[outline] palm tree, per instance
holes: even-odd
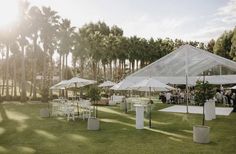
[[[18,26],[18,30],[19,34],[17,38],[20,47],[21,53],[21,74],[21,101],[23,102],[27,100],[26,95],[26,80],[25,63],[25,48],[28,43],[28,39],[27,41],[26,36],[28,35],[29,23],[27,17],[27,13],[29,5],[30,4],[26,1],[21,1],[20,6],[20,21]]]
[[[70,20],[66,19],[62,19],[62,22],[60,23],[59,30],[59,46],[60,52],[59,54],[63,56],[63,67],[62,71],[63,73],[65,72],[64,78],[68,79],[67,71],[68,67],[68,54],[72,51],[73,47],[74,37],[72,36],[76,34],[74,34],[75,27],[71,27],[71,23]],[[66,62],[66,66],[64,66],[64,58]],[[66,68],[66,69],[63,68],[67,67]]]
[[[89,52],[90,56],[92,60],[92,65],[93,75],[93,79],[96,80],[97,80],[97,73],[98,63],[100,60],[101,59],[102,43],[103,36],[102,35],[99,31],[94,32],[96,33],[90,35],[89,38],[90,45]]]
[[[2,45],[3,45],[6,52],[6,73],[5,71],[6,77],[5,75],[6,81],[6,100],[9,100],[9,95],[10,97],[9,92],[9,65],[10,47],[12,43],[16,40],[16,32],[14,31],[14,27],[12,26],[10,26],[8,27],[7,28],[2,30],[0,36],[1,34],[1,36],[0,40],[1,38]]]
[[[30,24],[30,29],[29,29],[31,34],[30,37],[33,41],[33,49],[34,53],[33,60],[34,61],[36,61],[37,57],[35,56],[37,55],[36,53],[37,51],[38,41],[40,30],[42,26],[41,24],[42,22],[42,15],[41,11],[38,7],[34,6],[32,7],[31,7],[28,13],[29,20]],[[36,77],[37,67],[35,62],[33,64],[33,69],[32,67],[33,73],[32,77],[33,79],[33,99],[36,99]]]
[[[26,95],[26,79],[25,64],[25,47],[28,43],[27,39],[22,35],[20,35],[19,39],[18,37],[18,42],[20,46],[21,52],[21,73],[22,71],[21,78],[21,101],[23,102],[27,100]]]
[[[60,17],[58,16],[56,11],[54,11],[49,7],[42,7],[42,25],[41,30],[40,39],[42,43],[44,53],[44,57],[43,61],[44,65],[43,74],[43,81],[41,86],[43,102],[48,100],[48,93],[51,80],[52,77],[49,77],[50,78],[48,82],[48,76],[47,71],[48,70],[47,66],[49,59],[48,57],[50,56],[50,63],[52,68],[52,57],[53,53],[56,48],[57,42],[56,38],[57,34],[58,26],[58,21]]]
[[[84,75],[85,62],[87,61],[88,57],[88,42],[85,36],[86,30],[83,28],[82,28],[78,30],[80,31],[74,35],[74,49],[72,53],[73,58],[75,61],[75,63],[78,59],[79,61],[79,62],[80,70],[79,68],[80,75],[83,79]]]
[[[16,42],[11,45],[11,49],[13,61],[13,97],[15,98],[17,95],[17,62],[19,62],[19,58],[21,54],[20,53],[19,44],[18,46],[17,42]]]
[[[132,73],[133,71],[134,73],[135,60],[138,59],[139,48],[140,44],[140,38],[136,37],[138,36],[132,36],[134,37],[130,37],[129,40],[129,45],[128,54],[128,58],[130,63],[130,67],[129,67]]]
[[[116,80],[118,81],[122,78],[125,73],[125,64],[126,66],[125,62],[127,58],[128,60],[128,54],[130,54],[126,51],[128,51],[130,46],[129,45],[129,39],[126,37],[119,37],[117,40],[118,47],[117,52],[118,50],[117,55],[117,57],[119,61],[119,66],[117,72]]]

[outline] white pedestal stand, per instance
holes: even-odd
[[[143,129],[144,127],[144,106],[139,104],[136,104],[134,105],[136,109],[136,129]]]
[[[216,119],[216,113],[215,104],[215,100],[209,100],[211,105],[211,115],[212,119]]]
[[[205,105],[204,108],[205,112],[204,110],[205,116],[205,120],[209,120],[216,119],[215,105],[215,101],[213,100],[209,100],[203,105]]]

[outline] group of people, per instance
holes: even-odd
[[[214,98],[215,99],[217,104],[222,104],[229,107],[233,107],[234,108],[234,112],[236,112],[236,91],[230,90],[223,90],[223,88],[221,89],[217,89]],[[178,90],[170,92],[161,92],[159,98],[163,103],[176,104],[180,104],[186,102],[187,98],[187,94],[186,91],[181,91],[179,88]],[[189,93],[188,98],[189,102],[195,104],[194,97],[194,90],[190,90]]]
[[[164,103],[175,104],[180,104],[184,103],[187,98],[187,94],[186,91],[181,91],[179,88],[178,90],[170,92],[171,91],[165,92],[161,92],[160,95],[159,99]],[[190,91],[188,97],[188,99],[191,103],[191,101],[194,101],[194,91]]]
[[[225,90],[227,91],[217,89],[216,96],[215,94],[216,103],[222,103],[226,106],[232,107],[235,106],[236,102],[236,95],[235,91],[229,90]]]

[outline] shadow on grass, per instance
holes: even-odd
[[[103,112],[112,114],[116,114],[116,115],[130,119],[134,121],[136,120],[134,116],[133,118],[132,115],[123,113],[121,112],[115,111],[114,109],[102,107],[99,107],[99,112]],[[153,120],[152,121],[153,124],[164,125],[169,125],[172,123],[168,122],[161,122]],[[146,119],[144,119],[144,122],[148,122],[148,120]]]
[[[94,141],[89,138],[97,140],[103,136],[107,136],[103,133],[95,132],[91,132],[87,131],[86,126],[87,122],[83,120],[70,121],[68,122],[65,117],[43,118],[39,117],[39,110],[42,105],[31,105],[27,104],[19,106],[17,104],[11,105],[12,104],[7,104],[1,107],[1,114],[2,120],[0,124],[4,123],[0,129],[0,136],[1,138],[0,143],[2,143],[0,147],[0,153],[8,152],[9,153],[56,153],[60,152],[63,153],[67,153],[73,151],[75,153],[82,147],[85,154],[91,145],[91,141]],[[103,141],[107,141],[107,139]]]
[[[29,105],[19,106],[6,106],[3,108],[5,113],[4,120],[0,124],[0,153],[79,153],[95,153],[99,151],[104,154],[108,150],[118,150],[121,154],[122,148],[126,147],[130,153],[144,153],[146,147],[149,146],[153,153],[158,152],[159,149],[172,153],[174,152],[181,153],[186,146],[191,147],[187,150],[197,152],[198,147],[202,151],[203,146],[194,144],[192,141],[192,131],[188,129],[192,127],[189,123],[193,120],[196,119],[202,120],[197,116],[187,116],[187,122],[183,119],[184,115],[181,114],[177,115],[162,113],[155,111],[153,114],[154,128],[146,128],[143,130],[135,130],[135,113],[133,112],[126,114],[119,112],[119,108],[107,107],[99,107],[99,117],[101,121],[101,131],[89,131],[86,129],[87,121],[81,120],[71,121],[67,122],[65,117],[43,118],[39,117],[39,110],[42,105],[33,104]],[[218,148],[217,142],[211,142],[209,147],[213,149]],[[28,126],[21,131],[17,129],[22,122]],[[140,151],[134,148],[140,147]],[[168,151],[169,146],[173,147]],[[20,118],[17,120],[17,115]]]
[[[183,135],[180,135],[178,134],[165,131],[158,129],[151,128],[145,127],[144,126],[144,130],[149,130],[147,131],[158,133],[164,135],[171,137],[169,138],[175,141],[183,141],[179,139],[176,138],[186,139],[188,139],[190,138]],[[135,125],[133,124],[128,123],[124,122],[114,119],[100,119],[100,121],[108,123],[113,123],[127,126],[135,128]]]

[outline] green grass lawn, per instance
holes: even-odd
[[[75,121],[66,121],[65,117],[41,118],[39,115],[40,108],[47,107],[47,104],[37,103],[5,103],[0,105],[0,153],[11,153],[15,154],[22,153],[38,153],[42,154],[53,153],[59,153],[63,154],[70,153],[77,153],[81,154],[96,153],[107,154],[105,153],[144,154],[157,154],[155,153],[166,154],[178,153],[185,154],[218,154],[216,153],[232,154],[236,153],[236,114],[232,112],[230,116],[217,116],[217,119],[206,123],[211,129],[210,138],[211,136],[211,144],[197,144],[192,141],[192,127],[196,124],[201,124],[201,115],[173,113],[159,112],[157,110],[168,106],[164,104],[157,104],[153,112],[153,129],[147,128],[143,130],[135,130],[135,113],[131,112],[125,114],[117,107],[99,107],[99,118],[101,122],[101,130],[97,131],[88,131],[86,127],[88,122],[80,119]],[[144,125],[148,125],[147,119]]]

